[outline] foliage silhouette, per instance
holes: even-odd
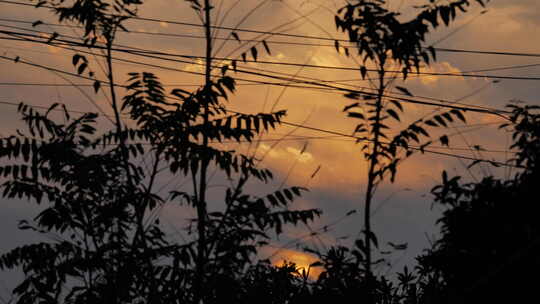
[[[2,139],[2,158],[12,159],[11,163],[3,166],[0,170],[8,180],[3,184],[3,197],[32,200],[48,205],[32,222],[21,221],[19,228],[32,230],[38,233],[47,235],[53,232],[59,240],[23,246],[2,255],[0,262],[2,268],[22,267],[26,275],[25,279],[13,292],[19,296],[18,303],[56,303],[63,297],[66,303],[102,302],[106,303],[128,301],[141,295],[151,283],[151,277],[146,260],[158,254],[158,250],[166,245],[162,231],[155,224],[147,227],[146,234],[153,239],[147,248],[135,247],[133,233],[138,225],[134,215],[136,208],[144,201],[151,201],[156,206],[162,199],[148,193],[141,187],[134,187],[143,177],[139,174],[134,174],[135,185],[127,183],[120,146],[104,151],[97,150],[101,138],[91,139],[95,132],[96,114],[88,113],[74,119],[65,111],[66,124],[58,124],[47,117],[56,104],[45,114],[39,113],[22,103],[19,109],[30,133]],[[141,145],[126,145],[133,156],[143,152]],[[65,284],[73,285],[66,295]],[[138,168],[132,166],[132,172],[139,172]]]
[[[395,283],[373,274],[372,266],[380,262],[372,258],[372,246],[379,247],[370,223],[370,206],[376,187],[388,177],[393,181],[400,161],[414,153],[409,144],[429,145],[427,127],[446,127],[456,119],[465,120],[462,111],[454,110],[412,123],[393,138],[386,137],[391,120],[400,121],[404,109],[399,101],[386,99],[384,93],[393,83],[385,81],[388,65],[399,65],[403,78],[436,59],[432,48],[423,49],[424,35],[441,24],[449,25],[458,10],[464,11],[470,1],[451,1],[443,5],[431,1],[409,22],[400,21],[397,13],[386,10],[384,0],[358,0],[340,10],[336,19],[337,28],[347,32],[351,41],[359,46],[359,55],[363,62],[360,72],[366,78],[368,63],[377,66],[377,95],[347,95],[355,102],[344,108],[350,117],[361,120],[354,133],[367,137],[361,148],[369,165],[364,234],[352,248],[332,247],[326,252],[311,252],[319,257],[319,261],[302,270],[292,263],[276,266],[267,261],[256,261],[257,254],[273,234],[281,234],[286,224],[308,223],[321,214],[315,209],[290,211],[288,206],[307,189],[296,187],[283,188],[263,196],[249,194],[245,186],[250,182],[268,183],[273,177],[268,169],[258,167],[254,157],[210,144],[216,141],[252,141],[256,135],[277,128],[286,111],[248,115],[227,112],[227,104],[237,89],[231,74],[238,64],[235,60],[220,66],[221,75],[213,75],[211,1],[185,0],[203,21],[206,39],[205,77],[203,86],[192,91],[177,88],[167,92],[156,75],[145,72],[130,72],[125,95],[120,99],[114,76],[113,47],[117,31],[126,30],[123,22],[136,15],[140,0],[78,0],[64,1],[46,0],[36,5],[52,7],[60,22],[71,21],[84,26],[83,43],[88,46],[100,45],[106,50],[107,74],[115,119],[114,129],[98,131],[97,114],[87,113],[74,118],[63,106],[64,123],[52,118],[51,112],[61,106],[55,104],[44,114],[22,103],[18,109],[28,130],[0,140],[0,176],[4,177],[3,197],[32,201],[44,207],[33,221],[20,221],[19,229],[28,229],[54,239],[16,248],[0,256],[0,269],[22,268],[25,278],[14,290],[18,303],[286,303],[326,303],[330,301],[380,303],[432,303],[434,299],[443,300],[453,289],[452,273],[445,273],[437,256],[442,249],[438,247],[421,259],[422,272],[414,274],[405,269]],[[197,215],[186,229],[192,239],[181,243],[171,241],[155,213],[166,205],[177,203],[195,209]],[[537,117],[515,107],[515,120],[520,127],[515,147],[523,150],[516,161],[534,169],[537,150]],[[214,167],[233,182],[216,202],[209,198],[207,171]],[[169,178],[191,181],[191,189],[172,189],[165,198],[157,194],[156,181],[163,165]],[[81,53],[74,54],[72,62],[78,74],[94,79],[90,61]],[[250,44],[240,55],[244,62],[249,55],[256,61],[262,49]],[[151,170],[145,170],[139,162],[149,154],[153,159]],[[534,181],[531,170],[518,175],[515,179]],[[310,269],[322,267],[322,273],[313,280],[309,275]],[[457,184],[447,192],[472,191]],[[96,79],[93,84],[96,93],[104,89]],[[133,124],[122,122],[122,114],[131,117]],[[262,39],[262,47],[270,55],[269,45]],[[404,93],[412,95],[406,88],[396,87]],[[448,137],[438,139],[448,146]],[[389,244],[397,251],[404,246]],[[232,36],[241,43],[240,37],[233,31]]]
[[[88,113],[72,119],[64,106],[65,124],[56,123],[48,114],[59,105],[53,105],[44,115],[21,103],[19,110],[29,131],[2,140],[0,156],[7,162],[0,170],[5,179],[3,197],[35,200],[48,206],[31,222],[22,221],[20,227],[48,235],[53,233],[58,240],[19,247],[1,256],[0,265],[2,269],[22,267],[26,279],[14,289],[18,303],[135,303],[214,303],[226,292],[222,279],[237,280],[247,269],[259,247],[265,244],[271,230],[280,235],[284,225],[310,221],[321,213],[316,209],[289,211],[288,205],[306,189],[295,187],[283,189],[261,198],[247,194],[243,187],[253,176],[264,183],[273,178],[270,170],[257,168],[252,157],[210,146],[209,140],[250,141],[257,133],[276,128],[285,111],[252,115],[228,114],[224,102],[235,89],[235,82],[224,67],[220,78],[210,77],[210,59],[204,86],[192,93],[178,88],[166,93],[157,77],[149,73],[132,73],[121,108],[118,102],[112,59],[112,47],[117,29],[126,30],[121,23],[135,14],[140,1],[115,1],[113,5],[100,1],[75,0],[70,2],[40,2],[38,6],[49,4],[61,22],[67,19],[85,26],[84,43],[91,45],[104,43],[107,49],[108,77],[116,122],[115,128],[97,136],[96,114]],[[192,241],[182,244],[170,243],[157,219],[151,217],[153,210],[178,199],[197,210],[197,218],[193,220],[197,237]],[[237,183],[223,191],[223,211],[208,212],[205,192],[208,186],[206,172],[211,164]],[[192,178],[193,191],[171,191],[169,200],[155,194],[155,180],[161,163],[166,163],[170,173],[178,178]],[[82,54],[74,54],[73,64],[79,74],[88,72],[90,63]],[[141,157],[153,154],[154,162],[149,173],[139,166]],[[122,123],[121,111],[127,112],[136,123],[133,127]],[[200,6],[197,1],[191,1],[193,8],[208,13],[210,5]],[[100,83],[94,82],[96,92],[101,89]]]
[[[359,56],[364,64],[358,68],[364,80],[370,71],[365,65],[372,64],[376,69],[376,82],[372,84],[376,90],[377,95],[349,93],[344,96],[356,101],[344,107],[343,111],[348,113],[348,116],[361,121],[355,128],[354,133],[363,138],[358,140],[362,145],[361,149],[364,157],[368,162],[367,184],[365,194],[363,242],[357,244],[365,255],[363,265],[368,284],[368,303],[375,303],[375,299],[369,295],[376,287],[370,288],[370,282],[374,281],[372,267],[374,263],[372,256],[372,246],[378,247],[377,239],[371,224],[371,204],[377,187],[388,176],[394,181],[398,165],[404,159],[413,154],[414,150],[410,148],[410,143],[419,144],[422,150],[431,143],[426,127],[448,127],[448,123],[454,122],[453,116],[465,122],[463,111],[453,110],[426,120],[422,119],[415,121],[392,138],[387,136],[391,119],[398,122],[404,109],[400,101],[386,98],[384,93],[392,84],[397,75],[387,78],[389,66],[398,66],[389,70],[399,70],[404,81],[412,71],[420,72],[421,64],[429,65],[432,60],[436,60],[436,55],[433,47],[424,48],[423,44],[428,33],[440,25],[439,20],[447,26],[456,18],[458,10],[465,12],[465,8],[471,4],[467,0],[451,1],[443,4],[433,1],[426,5],[418,7],[419,13],[409,21],[401,21],[399,13],[388,10],[386,0],[355,0],[339,10],[335,20],[337,28],[347,33],[350,41],[357,46]],[[413,96],[407,88],[395,87],[406,95]],[[448,145],[448,136],[442,135],[439,140],[444,145]],[[336,39],[336,48],[339,52],[341,47]],[[349,50],[345,47],[345,55],[350,56]],[[478,0],[478,4],[484,5],[484,1]]]
[[[505,180],[489,176],[476,183],[462,183],[459,176],[450,177],[443,171],[442,184],[432,189],[436,203],[447,208],[438,222],[441,227],[441,238],[426,253],[419,257],[420,273],[431,276],[441,288],[438,292],[441,299],[471,303],[482,301],[496,301],[519,302],[527,300],[534,296],[534,284],[540,265],[538,255],[540,248],[540,227],[535,217],[538,212],[538,207],[534,199],[538,197],[536,185],[540,177],[538,167],[538,146],[540,142],[540,115],[536,106],[521,106],[510,104],[512,124],[502,126],[512,130],[513,143],[510,147],[518,150],[514,159],[510,160],[510,164],[525,165],[524,169],[516,173],[512,178]]]

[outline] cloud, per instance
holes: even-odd
[[[184,70],[192,72],[197,72],[201,73],[205,71],[205,67],[204,62],[205,61],[200,58],[196,58],[198,59],[195,59],[195,63],[191,64],[185,64],[184,66]]]
[[[422,69],[422,73],[432,73],[437,74],[441,73],[460,74],[463,72],[456,67],[452,66],[449,62],[444,61],[442,62],[437,62],[433,64]],[[437,85],[435,84],[443,79],[448,79],[448,76],[428,75],[422,75],[418,78],[422,84],[427,86],[432,85]],[[459,80],[465,80],[460,76],[455,78]]]
[[[287,147],[286,150],[288,152],[294,156],[298,161],[304,163],[308,162],[313,161],[313,157],[311,153],[303,151],[300,150],[292,147]]]

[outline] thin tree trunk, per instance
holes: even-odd
[[[116,92],[114,86],[114,80],[112,58],[112,45],[113,41],[112,34],[109,35],[111,36],[107,38],[107,54],[106,58],[107,62],[107,74],[112,102],[112,106],[115,117],[116,130],[118,135],[120,138],[120,146],[122,157],[124,159],[124,143],[121,138],[122,126],[120,118],[119,108],[118,108]],[[121,252],[117,251],[117,257],[118,261],[116,263],[113,276],[114,276],[114,285],[117,290],[115,291],[111,291],[111,296],[110,303],[118,303],[120,299],[118,289],[120,289],[120,284],[119,270],[122,269],[120,260]],[[120,225],[118,221],[116,221],[115,230],[116,236],[116,242],[120,242]],[[129,171],[125,173],[129,176]]]
[[[381,67],[379,71],[379,82],[378,93],[376,101],[376,112],[373,130],[373,150],[370,155],[369,162],[368,181],[365,196],[364,221],[364,241],[366,248],[366,257],[364,266],[366,272],[368,304],[374,304],[374,278],[372,270],[372,236],[373,234],[371,226],[371,207],[376,179],[375,170],[377,166],[380,143],[381,127],[380,129],[381,118],[381,114],[383,107],[382,100],[385,88],[384,79],[384,64],[381,64]]]
[[[206,226],[207,206],[206,202],[207,178],[207,172],[209,164],[209,157],[205,152],[201,157],[201,166],[199,186],[199,196],[197,202],[197,215],[198,245],[196,266],[195,297],[195,304],[203,303],[202,298],[203,291],[205,266],[207,258],[206,245]],[[204,24],[206,44],[206,49],[205,84],[204,92],[210,92],[211,79],[212,51],[211,22],[211,7],[210,0],[204,0],[204,10],[205,20]],[[209,120],[209,110],[210,96],[205,96],[204,105],[203,125],[206,126]],[[203,131],[203,147],[208,147],[209,140]]]

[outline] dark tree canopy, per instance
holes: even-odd
[[[419,260],[422,272],[440,275],[440,284],[444,285],[444,299],[459,299],[472,303],[497,301],[518,302],[529,298],[534,299],[536,278],[540,269],[540,221],[538,221],[540,192],[538,186],[540,175],[538,159],[540,139],[540,118],[537,107],[519,107],[511,105],[513,112],[511,116],[514,144],[510,147],[517,150],[516,156],[510,163],[516,166],[524,166],[511,179],[505,180],[487,176],[477,183],[460,183],[460,177],[449,177],[443,172],[443,183],[432,190],[435,197],[435,203],[445,206],[446,210],[438,221],[441,227],[442,237]]]

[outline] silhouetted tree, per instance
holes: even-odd
[[[265,244],[271,230],[280,235],[285,224],[306,223],[321,213],[316,209],[291,211],[286,207],[306,189],[294,187],[279,190],[261,198],[247,194],[244,187],[251,177],[267,183],[272,177],[271,171],[257,167],[252,157],[214,147],[209,141],[251,141],[256,134],[275,128],[286,112],[264,113],[252,115],[229,113],[224,102],[235,90],[235,80],[227,75],[227,65],[221,68],[222,76],[209,77],[213,67],[208,63],[205,84],[192,92],[176,88],[167,94],[157,77],[149,73],[131,73],[122,105],[117,96],[112,57],[115,32],[124,29],[122,22],[136,15],[136,7],[142,2],[126,0],[109,2],[76,0],[41,2],[36,6],[45,6],[56,14],[61,22],[67,19],[84,26],[83,47],[106,49],[107,73],[116,128],[97,132],[96,114],[88,113],[73,119],[64,106],[65,123],[58,123],[48,115],[59,106],[54,104],[44,115],[21,103],[19,110],[28,130],[0,140],[0,156],[4,162],[0,172],[5,179],[3,197],[25,199],[46,204],[45,209],[31,222],[22,221],[20,228],[54,236],[53,240],[16,248],[0,256],[0,269],[21,267],[26,279],[13,290],[18,303],[198,303],[214,303],[234,288],[226,289],[223,280],[229,280],[233,287],[251,263],[258,248]],[[197,209],[197,216],[193,221],[197,237],[192,241],[177,245],[169,241],[152,211],[175,200]],[[213,165],[235,184],[224,191],[222,200],[217,203],[225,210],[208,212],[208,200],[204,194],[208,187],[206,172]],[[160,164],[165,164],[169,172],[177,178],[192,178],[194,187],[189,191],[171,190],[169,200],[155,194],[155,183]],[[78,74],[92,79],[96,76],[89,69],[90,61],[77,52],[72,58]],[[139,164],[144,154],[153,154],[154,163],[148,173]],[[209,14],[209,0],[202,6],[196,1],[190,1],[193,8]],[[129,114],[136,126],[128,126],[121,121],[122,114]],[[95,91],[102,89],[100,80],[94,80]],[[53,46],[58,34],[47,41]],[[207,17],[206,29],[211,25]]]
[[[510,148],[517,149],[514,159],[509,161],[509,165],[521,168],[511,179],[502,179],[489,176],[476,183],[462,183],[459,176],[449,177],[444,171],[442,184],[432,190],[437,204],[446,207],[442,217],[438,221],[441,227],[441,237],[426,253],[419,257],[420,272],[435,279],[439,285],[439,299],[444,299],[443,303],[452,303],[456,301],[469,303],[488,302],[524,302],[536,297],[536,276],[540,270],[540,225],[536,216],[540,210],[537,202],[539,177],[540,117],[537,106],[523,106],[510,105],[512,112],[510,119],[512,124],[504,126],[513,129],[513,143]]]
[[[390,120],[400,121],[400,113],[404,111],[402,103],[398,98],[389,97],[387,92],[396,78],[400,76],[405,80],[411,72],[420,72],[423,64],[428,65],[436,59],[435,49],[424,45],[427,34],[441,24],[448,26],[456,17],[459,11],[465,12],[471,1],[461,0],[444,2],[432,1],[428,4],[417,7],[420,11],[412,18],[404,22],[399,12],[389,11],[386,0],[354,0],[339,10],[335,20],[337,28],[346,32],[350,40],[355,46],[362,61],[359,71],[364,79],[370,75],[375,92],[351,92],[344,96],[357,101],[343,108],[348,116],[362,121],[355,128],[354,134],[358,135],[358,141],[362,146],[361,150],[368,164],[367,181],[364,202],[363,240],[357,241],[357,245],[365,257],[362,263],[369,286],[371,281],[375,284],[372,268],[374,261],[372,255],[372,246],[378,247],[377,238],[371,227],[371,205],[377,186],[388,177],[393,182],[400,162],[417,151],[421,151],[431,143],[426,127],[445,127],[456,118],[465,121],[462,111],[454,109],[428,119],[418,119],[392,138],[388,137]],[[347,47],[341,47],[336,40],[336,50],[344,49],[346,56],[351,55]],[[369,295],[375,287],[367,289],[369,303],[375,303],[374,298]],[[406,95],[413,96],[407,88],[395,87]],[[443,145],[448,145],[448,137],[444,135],[439,138]],[[480,5],[484,6],[484,1],[476,0]]]

